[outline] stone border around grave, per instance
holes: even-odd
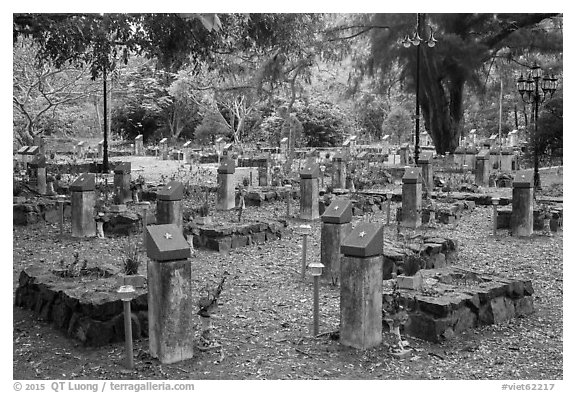
[[[532,295],[534,291],[530,280],[506,278],[483,274],[478,274],[453,267],[448,267],[442,269],[422,270],[423,281],[428,283],[438,279],[437,287],[444,292],[437,296],[428,295],[420,291],[403,289],[399,290],[400,296],[399,301],[408,312],[409,320],[404,326],[404,334],[433,342],[439,342],[449,339],[462,332],[482,325],[497,324],[502,323],[515,317],[524,317],[535,312]],[[389,284],[387,289],[383,291],[383,303],[385,311],[391,298],[392,292]],[[464,283],[464,285],[454,284],[456,282]]]
[[[185,224],[184,235],[192,235],[194,247],[205,248],[216,251],[225,252],[231,249],[242,247],[254,244],[261,244],[268,241],[281,239],[284,234],[288,224],[286,220],[280,220],[276,221],[265,221],[240,224],[231,224],[227,226],[217,225],[196,225],[192,223]]]
[[[18,287],[15,292],[14,306],[32,310],[38,319],[50,323],[69,337],[76,339],[88,346],[96,347],[124,340],[123,304],[114,291],[117,287],[117,276],[92,280],[81,285],[84,292],[80,294],[71,294],[79,285],[78,279],[61,279],[41,268],[28,268],[20,272]],[[141,289],[137,289],[137,297],[131,301],[133,340],[148,336],[147,293]]]

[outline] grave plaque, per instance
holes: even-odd
[[[162,200],[169,201],[182,200],[183,198],[184,188],[182,183],[177,181],[171,181],[162,188],[162,189],[157,192],[157,199]]]
[[[190,246],[184,237],[180,228],[174,224],[166,224],[164,225],[152,225],[146,227],[146,234],[147,256],[151,259],[158,261],[168,261],[190,258]]]
[[[352,218],[352,202],[349,200],[340,199],[336,199],[328,206],[321,217],[322,221],[326,223],[342,224],[351,222]]]
[[[91,173],[84,173],[77,178],[69,187],[70,191],[95,191],[95,175]]]
[[[347,256],[358,257],[368,257],[382,255],[383,251],[383,227],[381,224],[365,222],[362,222],[357,225],[343,241],[341,247],[341,252]]]

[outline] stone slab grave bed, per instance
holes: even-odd
[[[104,269],[100,268],[97,272],[92,269],[88,271],[82,277],[64,278],[59,275],[59,271],[52,272],[51,266],[39,266],[24,269],[20,274],[18,286],[15,293],[15,306],[32,310],[39,319],[51,323],[69,337],[76,339],[88,346],[99,346],[124,340],[123,305],[116,292],[119,287],[118,276],[112,267]],[[132,329],[133,339],[148,336],[147,294],[146,289],[136,288],[135,298],[131,301],[132,321]]]
[[[195,247],[201,248],[205,248],[217,251],[224,252],[234,248],[242,247],[253,244],[260,244],[268,241],[281,239],[288,224],[286,220],[271,220],[269,221],[259,221],[243,223],[230,223],[225,225],[219,224],[197,225],[193,223],[187,223],[184,228],[184,236],[193,235],[193,243]]]
[[[478,326],[501,323],[516,317],[523,317],[533,313],[534,308],[532,295],[534,291],[530,280],[500,277],[486,274],[481,274],[454,267],[447,267],[439,269],[422,270],[423,290],[399,289],[400,296],[399,302],[408,312],[409,318],[404,327],[404,334],[433,342],[439,342],[452,338],[456,334]],[[384,280],[383,305],[385,310],[392,293],[393,280]]]

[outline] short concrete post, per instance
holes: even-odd
[[[137,137],[136,135],[134,146],[134,155],[138,156],[142,156],[144,155],[143,136],[144,135],[138,135]]]
[[[102,140],[98,143],[97,148],[97,152],[98,158],[102,159],[103,157],[103,145],[104,141]]]
[[[314,220],[319,218],[319,208],[318,204],[319,190],[318,182],[319,168],[316,163],[308,162],[300,173],[300,187],[301,191],[300,200],[300,218],[304,220]]]
[[[118,293],[123,304],[124,318],[124,329],[125,335],[124,335],[126,355],[126,368],[130,369],[134,368],[133,352],[132,331],[132,320],[131,305],[130,303],[135,292],[135,291],[132,285],[124,285],[119,288]]]
[[[342,154],[337,152],[333,159],[333,169],[332,184],[333,188],[346,188],[346,176],[347,172],[346,163]]]
[[[180,229],[174,224],[150,226],[146,228],[147,238],[148,312],[149,349],[151,356],[157,358],[163,364],[169,364],[193,358],[194,337],[193,320],[196,314],[192,293],[192,276],[190,258],[190,248]]]
[[[489,176],[489,162],[490,154],[489,150],[484,150],[476,155],[475,160],[476,158],[475,165],[475,181],[476,185],[481,186],[488,186]]]
[[[222,162],[217,171],[217,191],[216,210],[232,210],[235,206],[235,189],[233,181],[233,176],[235,172],[235,164],[233,160],[227,157],[222,160]]]
[[[59,223],[60,235],[63,235],[64,233],[64,200],[60,199],[57,200],[59,214],[58,212],[59,219]]]
[[[92,237],[96,236],[96,223],[94,218],[95,196],[95,175],[90,173],[85,173],[80,176],[71,184],[69,188],[71,192],[71,210],[72,232],[72,237]]]
[[[140,202],[139,205],[141,205],[143,209],[142,225],[143,245],[143,246],[146,250],[146,227],[148,223],[148,211],[150,206],[150,202],[144,201],[146,202]]]
[[[386,211],[386,225],[388,226],[390,225],[391,213],[391,204],[392,194],[391,192],[387,192],[386,195],[387,200]]]
[[[492,216],[493,232],[493,236],[497,236],[497,223],[498,213],[497,208],[499,204],[499,198],[497,197],[492,197],[493,212]]]
[[[533,189],[533,175],[530,173],[518,173],[515,177],[513,182],[512,199],[512,214],[510,224],[512,235],[517,236],[530,236],[533,232],[533,210],[534,206]]]
[[[123,162],[114,167],[114,189],[116,193],[115,197],[117,204],[124,204],[133,200],[132,196],[132,192],[130,188],[131,182],[131,162]]]
[[[332,284],[336,285],[340,280],[340,266],[341,252],[340,248],[343,240],[352,231],[352,203],[350,200],[336,199],[328,206],[321,217],[322,222],[321,233],[321,257],[320,261],[324,266],[322,273],[322,277],[330,280]]]
[[[421,226],[422,222],[422,179],[420,171],[420,168],[410,168],[409,166],[406,170],[402,179],[403,183],[402,190],[402,226],[415,229]]]
[[[305,281],[305,273],[307,265],[307,242],[308,234],[309,236],[311,230],[311,226],[309,225],[300,225],[299,230],[299,231],[302,236],[302,247],[301,270],[301,279]]]
[[[175,181],[171,181],[157,193],[156,220],[158,224],[176,224],[181,230],[183,225],[183,210],[182,203],[184,187],[182,183]]]
[[[292,185],[290,184],[285,185],[285,186],[287,194],[286,199],[286,217],[287,219],[290,218],[291,214],[291,210],[292,190]]]
[[[382,341],[382,322],[383,238],[383,227],[377,223],[360,222],[342,242],[341,251],[344,254],[341,259],[340,314],[340,342],[345,345],[360,349],[367,349],[380,345]]]
[[[159,141],[160,156],[162,157],[162,160],[168,160],[168,147],[167,138],[164,138]]]
[[[417,163],[421,170],[424,189],[429,193],[433,191],[434,185],[433,179],[432,158],[432,153],[428,151],[422,151],[419,156]]]
[[[265,159],[261,161],[261,166],[258,167],[258,174],[259,186],[266,186],[270,185],[270,162],[266,157]]]
[[[403,165],[409,165],[409,156],[410,152],[409,145],[406,143],[405,143],[401,145],[400,150],[400,164]]]
[[[37,155],[29,164],[29,168],[33,171],[33,175],[35,178],[37,191],[42,195],[46,195],[47,188],[46,181],[46,159],[44,155]]]

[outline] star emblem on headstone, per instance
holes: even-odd
[[[172,234],[171,234],[167,232],[167,234],[166,232],[164,236],[166,240],[171,239],[172,239]]]
[[[367,233],[363,231],[359,233],[359,235],[360,237],[364,237],[366,234]]]

